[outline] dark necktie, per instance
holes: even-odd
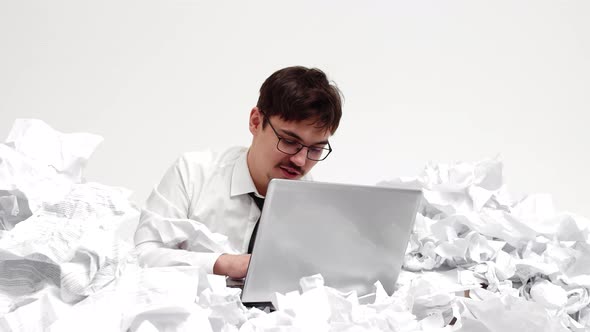
[[[252,233],[248,247],[248,254],[251,254],[253,249],[254,244],[256,235],[257,233],[258,227],[260,220],[260,216],[256,223]],[[257,196],[253,193],[249,193],[250,197],[252,197],[255,203],[258,207],[262,214],[262,211],[264,203],[264,198],[261,198]]]

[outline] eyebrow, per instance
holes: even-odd
[[[284,134],[292,137],[302,142],[304,141],[302,138],[295,133],[291,131],[287,130],[279,129]],[[312,144],[310,144],[310,146],[313,145],[324,144],[328,144],[328,140],[324,140],[324,141],[317,142]]]

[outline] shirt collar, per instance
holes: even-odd
[[[253,192],[257,195],[260,196],[258,193],[250,174],[249,169],[247,163],[247,151],[237,159],[233,170],[231,182],[230,196],[233,197],[239,195],[247,194]]]

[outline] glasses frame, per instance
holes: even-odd
[[[295,153],[289,153],[282,150],[279,147],[281,140],[292,141],[285,138],[280,135],[276,130],[272,124],[268,116],[261,110],[258,111],[265,117],[274,133],[278,139],[276,147],[278,151],[288,155],[295,155],[299,153],[304,147],[307,148],[306,158],[313,161],[322,161],[326,159],[331,153],[333,151],[331,147],[329,142],[327,142],[327,148],[320,148],[327,151],[329,152],[321,159],[310,158],[309,154],[311,146],[303,144],[299,142],[296,142],[299,146]]]

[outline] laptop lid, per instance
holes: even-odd
[[[275,292],[284,293],[299,289],[299,278],[319,273],[324,277],[326,285],[344,291],[356,290],[359,296],[372,292],[374,283],[379,279],[388,293],[392,294],[403,260],[409,237],[422,196],[419,189],[398,188],[273,179],[269,186],[242,294],[242,302],[247,303],[270,302]]]

